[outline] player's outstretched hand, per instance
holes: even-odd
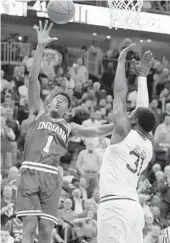
[[[140,62],[137,64],[136,60],[133,59],[132,61],[135,69],[136,74],[139,76],[143,77],[147,77],[154,63],[154,59],[152,55],[151,51],[146,51],[143,56]]]
[[[125,61],[126,59],[127,54],[132,48],[133,47],[137,44],[134,43],[130,45],[122,50],[120,53],[118,61]]]
[[[49,26],[48,28],[48,20],[46,20],[45,23],[44,28],[42,25],[42,21],[39,21],[39,26],[36,26],[36,25],[33,27],[36,31],[37,32],[38,44],[44,45],[45,46],[49,43],[55,40],[57,40],[57,38],[55,37],[51,38],[49,35],[50,32],[52,28],[53,24],[52,22]]]

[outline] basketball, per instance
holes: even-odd
[[[47,11],[48,15],[52,22],[56,23],[57,24],[65,24],[71,20],[74,16],[75,11],[75,7],[73,1],[71,0],[51,0],[48,5],[47,7]]]

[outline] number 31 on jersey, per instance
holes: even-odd
[[[126,165],[127,169],[133,173],[133,174],[137,174],[137,176],[139,176],[143,165],[143,163],[145,159],[145,158],[144,154],[140,153],[142,154],[137,153],[134,149],[132,152],[131,150],[129,154],[132,156],[134,156],[135,160],[133,165],[127,164]]]

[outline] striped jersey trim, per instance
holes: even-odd
[[[40,112],[35,118],[35,120],[38,120],[41,116],[41,115],[45,114],[45,110],[44,109],[41,111]]]
[[[59,224],[59,220],[55,217],[51,215],[43,213],[40,215],[40,219],[41,218],[53,221],[57,226]]]
[[[43,213],[39,210],[26,210],[24,211],[18,211],[16,216],[17,218],[27,216],[38,216],[36,217],[46,219],[52,221],[57,225],[58,225],[59,221],[56,217],[48,214]]]
[[[100,203],[101,203],[114,200],[127,200],[136,201],[136,200],[126,197],[119,196],[113,195],[107,195],[102,197],[101,196]]]
[[[23,168],[27,168],[34,169],[36,170],[45,172],[54,174],[58,174],[59,170],[58,172],[58,168],[56,168],[56,167],[45,164],[40,163],[36,162],[25,161],[22,163],[21,169]]]

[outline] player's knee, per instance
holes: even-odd
[[[44,237],[51,236],[52,232],[53,226],[54,225],[52,221],[48,220],[41,219],[40,222],[39,226],[41,227],[39,227],[40,233],[40,234],[46,236]]]
[[[36,230],[38,221],[36,216],[26,216],[28,217],[24,217],[23,220],[23,227],[24,233],[30,235],[34,235]]]

